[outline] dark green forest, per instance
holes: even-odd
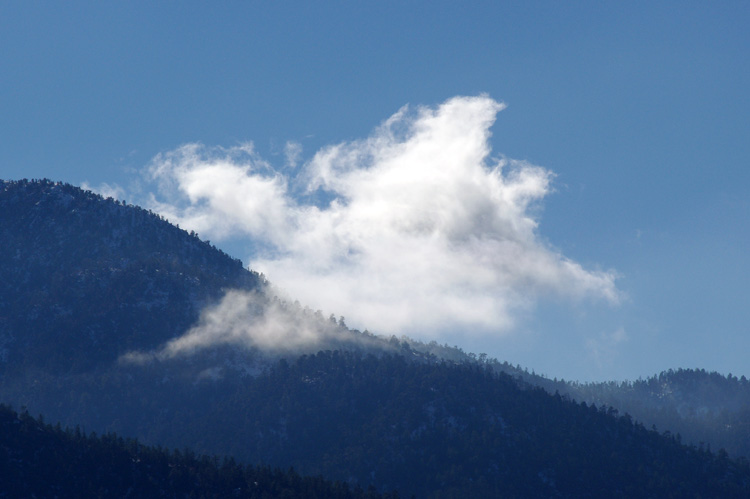
[[[97,426],[119,427],[118,433],[145,436],[146,441],[179,448],[187,446],[197,453],[229,455],[239,462],[284,468],[292,466],[304,475],[320,475],[346,483],[424,497],[506,496],[511,497],[579,497],[704,496],[743,497],[750,491],[750,468],[745,460],[731,460],[725,452],[712,453],[704,446],[684,446],[676,435],[665,436],[608,407],[580,403],[519,381],[488,366],[437,361],[430,363],[412,361],[402,355],[366,355],[351,352],[327,351],[290,360],[280,359],[259,376],[187,383],[180,381],[153,383],[153,372],[125,372],[105,380],[92,376],[88,385],[57,384],[59,414]],[[68,401],[60,392],[68,390]]]
[[[399,497],[395,494],[380,495],[373,490],[367,491],[317,477],[304,477],[290,469],[284,471],[267,467],[239,465],[233,459],[194,455],[190,450],[174,451],[141,445],[137,440],[121,438],[114,434],[87,435],[78,428],[65,430],[45,423],[42,418],[35,419],[26,412],[19,414],[6,406],[0,404],[0,493],[5,497],[187,497],[193,498],[228,497],[265,498],[277,497],[336,498],[360,498]]]
[[[657,375],[633,382],[577,384],[572,386],[571,391],[578,399],[616,407],[665,432],[679,434],[686,442],[725,450],[732,456],[750,456],[750,382],[743,376],[723,375],[701,369],[678,369],[665,371]]]
[[[667,435],[677,435],[684,443],[716,449],[724,449],[730,456],[747,458],[750,454],[750,383],[745,376],[738,377],[699,369],[670,369],[650,377],[633,381],[581,383],[547,378],[491,358],[488,362],[497,372],[505,372],[532,385],[542,387],[550,393],[561,393],[573,399],[591,404],[612,406],[622,413],[627,413],[648,427],[658,429]]]

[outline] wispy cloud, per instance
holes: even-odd
[[[576,300],[593,298],[616,304],[619,298],[614,272],[586,269],[549,246],[537,233],[540,202],[550,192],[553,173],[539,166],[491,155],[490,128],[504,105],[485,96],[453,98],[436,107],[402,108],[365,139],[325,147],[291,173],[282,173],[258,155],[250,143],[230,148],[210,148],[191,143],[153,158],[146,175],[159,186],[148,206],[171,220],[212,239],[246,237],[254,249],[248,263],[293,297],[311,307],[345,314],[351,325],[384,333],[403,333],[421,336],[457,329],[480,333],[501,333],[512,328],[520,312],[530,309],[539,298],[556,295]],[[286,148],[287,167],[297,165],[302,150],[292,142]]]
[[[141,363],[187,356],[206,348],[226,345],[260,349],[269,352],[301,352],[314,351],[324,343],[330,348],[344,344],[351,346],[377,345],[385,349],[386,342],[376,340],[374,336],[349,331],[340,319],[325,318],[320,311],[316,312],[274,297],[269,297],[267,293],[230,290],[218,303],[203,310],[198,323],[181,336],[171,340],[157,350],[145,352],[128,352],[120,360],[127,363]]]
[[[111,198],[119,200],[125,199],[125,189],[118,185],[114,184],[103,183],[98,186],[92,186],[87,182],[83,182],[81,187],[86,190],[90,190],[106,198]]]
[[[600,368],[612,362],[617,353],[618,346],[627,341],[628,336],[624,328],[622,327],[610,333],[602,333],[597,337],[588,339],[586,343],[586,348],[593,359],[596,365]]]
[[[299,142],[288,141],[285,145],[284,152],[287,165],[292,168],[296,167],[302,155],[302,146]]]

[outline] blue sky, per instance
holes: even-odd
[[[219,5],[196,2],[6,2],[0,5],[0,178],[50,178],[101,189],[107,183],[130,202],[155,203],[187,222],[191,205],[176,205],[147,173],[188,143],[204,144],[197,157],[203,164],[221,157],[232,165],[265,164],[291,182],[310,178],[317,153],[342,142],[351,149],[377,137],[378,127],[408,103],[411,115],[401,126],[419,124],[419,109],[438,113],[454,96],[481,96],[506,105],[489,128],[487,170],[500,158],[539,166],[551,181],[525,214],[539,223],[527,246],[576,264],[589,276],[616,276],[617,301],[602,299],[605,283],[582,298],[571,299],[558,287],[548,293],[513,287],[506,324],[448,320],[445,327],[406,321],[408,334],[457,345],[564,379],[632,379],[676,367],[694,367],[750,375],[746,352],[750,351],[750,223],[750,102],[747,90],[750,86],[750,6],[743,2],[679,2],[324,2],[227,2]],[[296,270],[256,251],[259,244],[277,244],[249,229],[236,235],[199,232],[247,263],[263,262],[290,278]],[[347,276],[345,267],[325,275],[331,288]],[[352,177],[337,176],[332,188],[358,188]],[[231,151],[252,141],[253,153],[240,160]],[[364,328],[348,310],[323,310],[346,316],[350,325]],[[444,283],[497,292],[461,279]],[[273,247],[294,255],[297,239]],[[580,275],[567,282],[573,295],[582,281]],[[288,162],[288,151],[300,151],[294,166]]]

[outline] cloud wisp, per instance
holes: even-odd
[[[297,303],[291,304],[276,297],[269,297],[265,291],[251,291],[229,290],[219,302],[204,309],[197,323],[182,335],[169,341],[159,349],[145,352],[133,351],[122,356],[121,362],[141,364],[157,360],[162,361],[175,358],[186,357],[206,348],[224,346],[236,346],[246,349],[256,348],[268,352],[286,353],[293,352],[301,353],[314,351],[324,344],[331,349],[340,346],[385,348],[386,343],[377,340],[373,335],[350,331],[341,319],[337,320],[332,317],[325,319],[320,311],[314,312],[308,308],[303,308]]]
[[[616,355],[618,350],[621,345],[628,340],[628,336],[624,328],[622,327],[610,333],[601,333],[597,338],[591,338],[586,341],[586,348],[597,367],[601,368],[607,364],[611,364]]]
[[[526,162],[491,156],[491,127],[504,105],[486,96],[453,98],[435,107],[402,108],[364,139],[325,147],[302,163],[300,145],[288,143],[285,168],[275,168],[257,154],[250,143],[230,148],[210,148],[192,143],[155,157],[147,170],[148,180],[157,184],[157,192],[148,200],[149,207],[178,224],[215,240],[244,237],[253,251],[247,263],[292,297],[313,308],[345,314],[353,326],[382,333],[431,337],[448,330],[495,334],[511,331],[520,315],[546,296],[568,297],[575,301],[593,298],[616,304],[619,299],[615,272],[587,269],[547,245],[537,232],[540,203],[550,191],[553,172]]]

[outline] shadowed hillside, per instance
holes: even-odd
[[[282,497],[329,498],[376,498],[381,496],[373,491],[364,492],[360,489],[352,489],[339,482],[330,482],[318,477],[304,477],[291,470],[285,472],[264,467],[241,466],[233,460],[198,456],[189,451],[172,451],[144,446],[131,439],[126,440],[111,434],[100,437],[83,434],[79,429],[63,431],[60,427],[53,427],[31,417],[26,413],[18,414],[5,406],[0,406],[0,495],[12,497],[232,497],[257,498]]]
[[[36,181],[0,182],[0,343],[0,371],[17,367],[34,367],[53,372],[79,372],[110,363],[126,352],[135,349],[151,349],[183,332],[198,319],[200,310],[208,303],[218,300],[226,288],[255,289],[263,284],[258,274],[243,269],[241,261],[232,258],[148,211],[91,193],[70,185],[43,180]]]

